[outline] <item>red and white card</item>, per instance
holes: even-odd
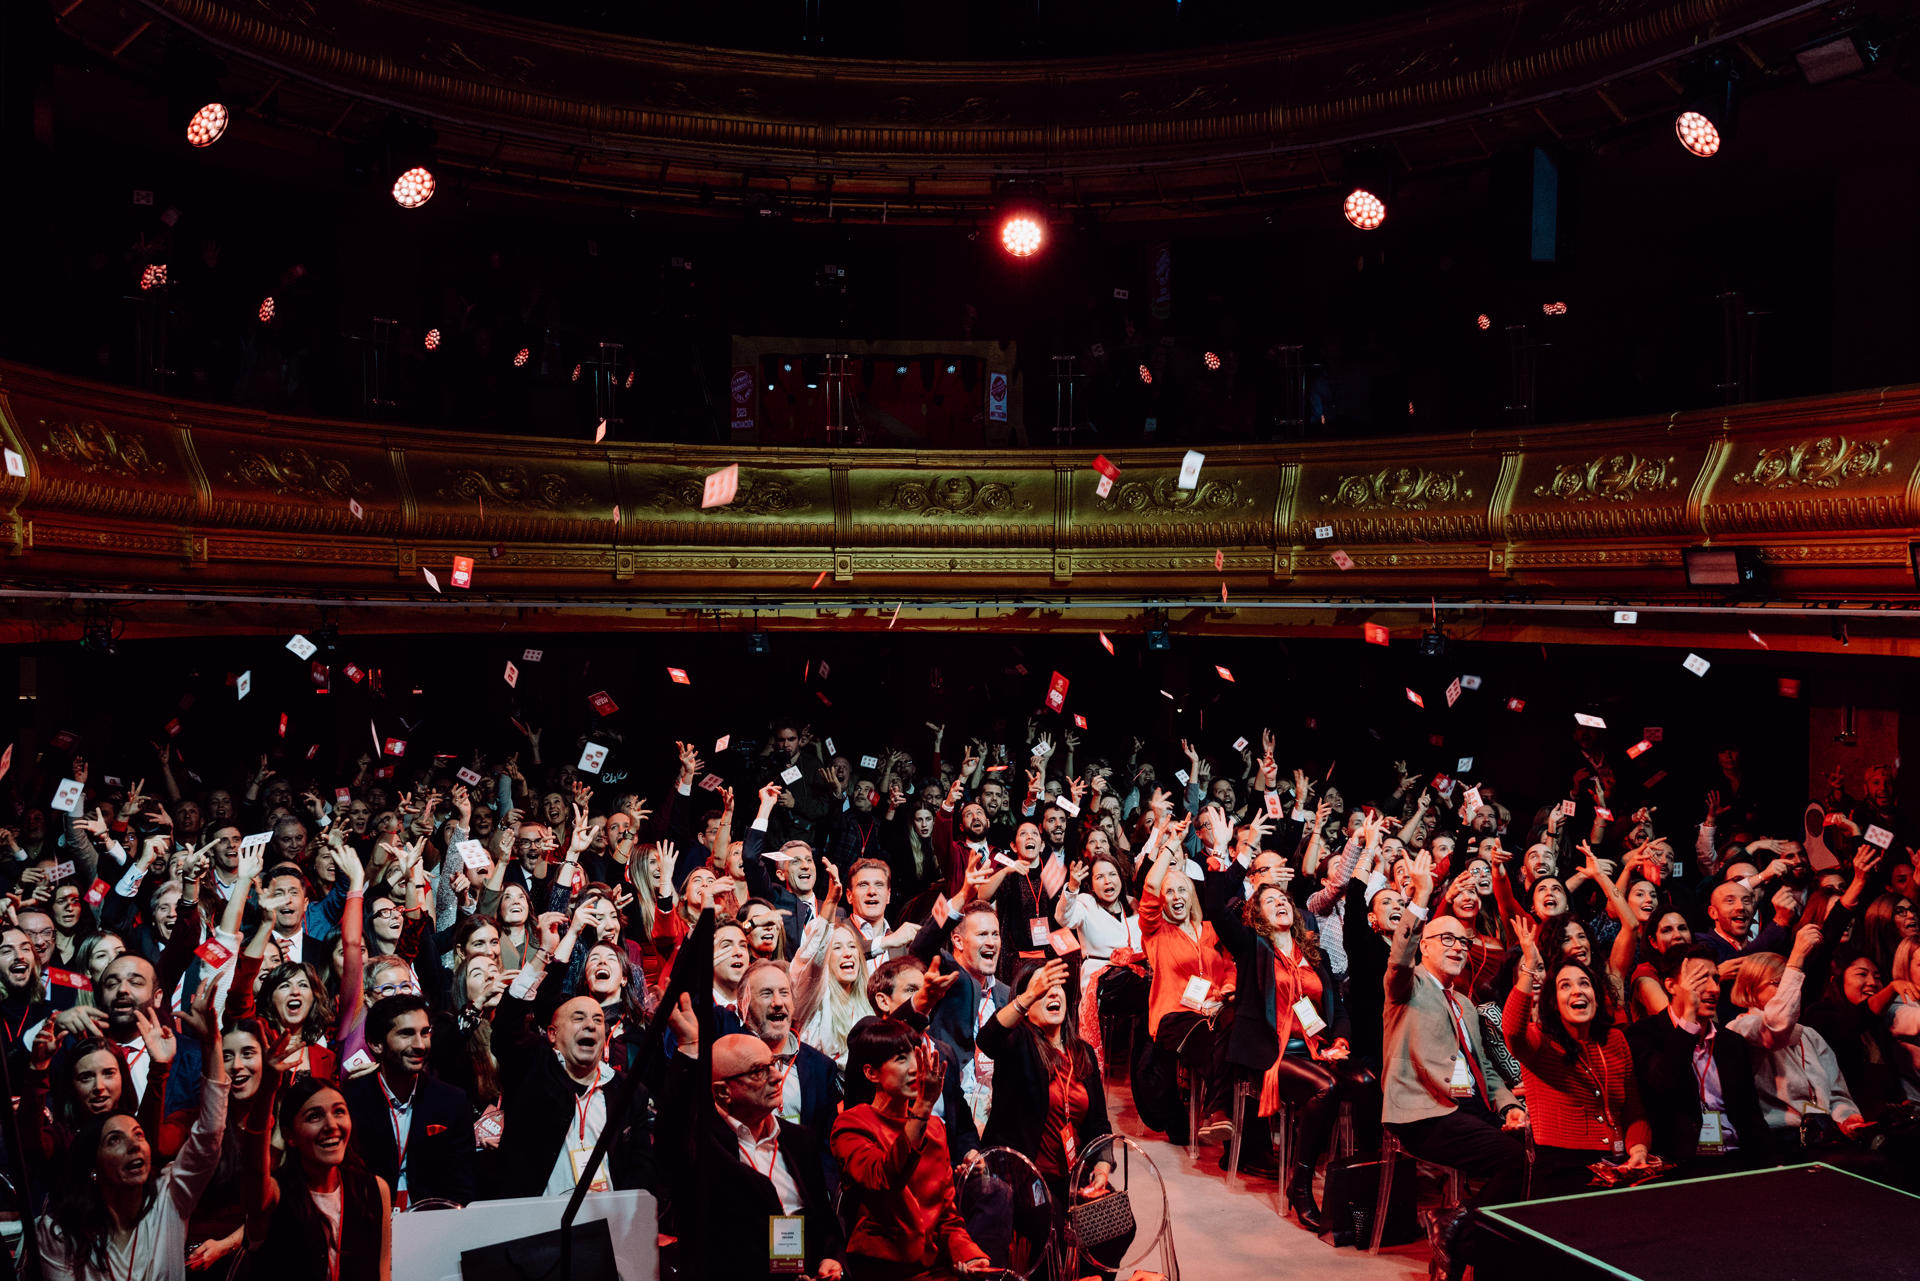
[[[1051,676],[1045,702],[1050,709],[1056,712],[1063,710],[1066,695],[1069,685],[1069,679],[1059,672],[1055,670]]]
[[[705,479],[701,504],[703,509],[727,505],[733,502],[737,495],[739,484],[739,464],[733,464],[708,475]]]
[[[452,561],[451,583],[454,587],[464,589],[471,587],[474,559],[466,556],[453,556]]]

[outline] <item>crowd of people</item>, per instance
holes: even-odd
[[[1702,771],[1704,803],[1689,813],[1632,795],[1601,732],[1581,727],[1567,748],[1578,764],[1560,795],[1509,797],[1497,783],[1407,770],[1334,786],[1267,733],[1217,753],[1130,738],[1104,754],[1033,722],[1013,749],[928,726],[871,755],[847,756],[808,724],[785,719],[756,741],[660,744],[660,777],[604,784],[597,760],[542,762],[537,732],[515,754],[363,758],[337,778],[290,759],[227,781],[186,778],[166,746],[144,761],[14,754],[18,823],[0,836],[0,1019],[17,1120],[6,1161],[29,1233],[16,1247],[47,1281],[132,1281],[217,1271],[317,1281],[387,1281],[395,1212],[510,1197],[565,1199],[577,1190],[649,1189],[660,1201],[663,1259],[687,1276],[905,1279],[1006,1267],[1069,1279],[1113,1267],[1062,1245],[1069,1210],[1115,1194],[1116,1128],[1233,1150],[1239,1179],[1277,1179],[1297,1225],[1342,1244],[1357,1226],[1316,1189],[1390,1133],[1408,1155],[1463,1173],[1472,1195],[1429,1216],[1437,1266],[1456,1273],[1473,1259],[1472,1206],[1629,1180],[1737,1171],[1809,1153],[1914,1188],[1912,1113],[1920,1095],[1920,925],[1914,912],[1914,826],[1894,806],[1892,767],[1874,766],[1784,823],[1733,745]],[[971,1159],[994,1148],[1021,1154],[1046,1188],[1028,1208],[968,1206],[955,1191]],[[712,911],[698,992],[661,999]],[[1009,1258],[1038,1239],[1058,1253]]]

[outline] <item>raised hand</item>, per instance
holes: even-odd
[[[177,1052],[177,1042],[172,1029],[144,1007],[135,1006],[134,1015],[141,1039],[152,1062],[159,1064],[171,1064]]]
[[[924,974],[922,986],[911,999],[914,1009],[923,1016],[929,1015],[931,1011],[943,999],[959,978],[959,971],[942,973],[942,960],[937,952]]]
[[[1523,952],[1523,958],[1534,972],[1543,976],[1543,964],[1539,944],[1540,926],[1529,914],[1518,914],[1511,918],[1509,923]]]
[[[1069,967],[1065,960],[1056,957],[1049,960],[1030,976],[1023,993],[1024,998],[1029,1006],[1044,998],[1051,989],[1065,986],[1069,975]]]
[[[946,1073],[946,1061],[938,1052],[930,1040],[923,1038],[914,1050],[917,1106],[912,1109],[923,1119],[929,1116],[942,1095]]]

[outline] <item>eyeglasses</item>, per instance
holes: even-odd
[[[1424,942],[1438,942],[1444,951],[1463,950],[1468,949],[1472,942],[1471,938],[1451,933],[1442,933],[1426,936]]]
[[[753,1084],[764,1084],[777,1074],[784,1076],[785,1066],[776,1060],[721,1079],[728,1082],[743,1080]]]
[[[51,942],[55,936],[55,931],[52,927],[44,930],[24,930],[29,939],[36,944]]]
[[[371,991],[376,998],[382,998],[401,994],[416,995],[420,992],[419,985],[411,981],[398,981],[378,985]]]
[[[396,907],[385,907],[376,909],[370,914],[376,919],[386,918],[399,919],[403,913]]]

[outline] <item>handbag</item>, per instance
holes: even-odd
[[[1124,1191],[1111,1190],[1102,1196],[1084,1201],[1070,1208],[1067,1213],[1069,1230],[1079,1249],[1089,1251],[1123,1238],[1131,1238],[1137,1227],[1130,1199]]]
[[[560,1229],[461,1252],[461,1274],[463,1281],[560,1281]],[[573,1226],[571,1281],[619,1281],[608,1224],[603,1218],[579,1223]]]
[[[1376,1207],[1381,1163],[1377,1156],[1353,1157],[1328,1163],[1323,1193],[1324,1219],[1334,1233],[1352,1232],[1355,1246],[1364,1251],[1370,1243],[1373,1216]],[[1412,1160],[1403,1156],[1396,1167],[1382,1245],[1396,1245],[1418,1240],[1422,1234],[1415,1214],[1417,1181]]]

